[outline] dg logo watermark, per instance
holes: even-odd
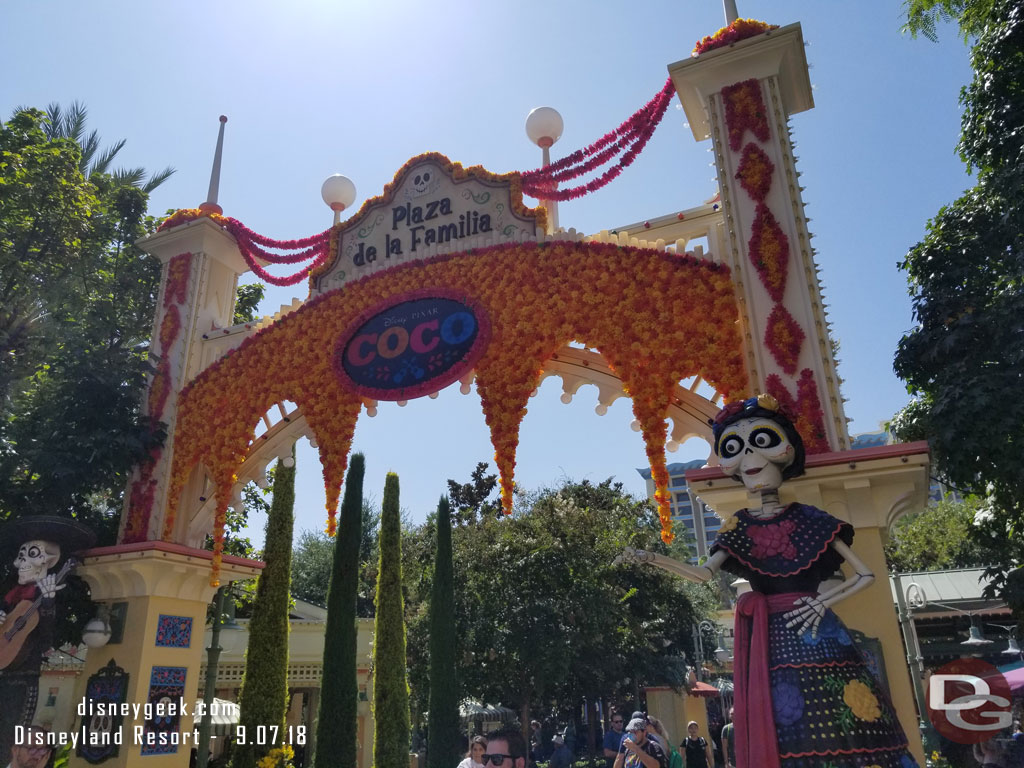
[[[927,704],[929,718],[938,732],[951,741],[962,744],[975,744],[987,741],[1000,731],[1012,725],[1010,686],[1004,677],[994,666],[976,658],[962,658],[938,668],[928,680]]]

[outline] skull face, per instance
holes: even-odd
[[[408,199],[418,198],[434,191],[439,187],[441,180],[437,173],[430,170],[425,170],[418,173],[413,177],[411,185],[405,190],[405,197]]]
[[[773,421],[763,418],[740,419],[725,429],[718,443],[718,450],[721,468],[726,474],[740,478],[749,491],[776,490],[783,482],[782,471],[795,461],[796,450],[782,428]]]
[[[60,548],[56,543],[36,540],[26,542],[20,546],[19,551],[13,563],[18,572],[18,584],[23,585],[40,581],[57,562],[60,557]]]

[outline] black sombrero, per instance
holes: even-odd
[[[16,553],[21,544],[34,540],[52,541],[60,546],[62,560],[69,555],[92,547],[96,540],[96,535],[91,529],[71,518],[49,515],[29,515],[8,521],[0,531],[0,551],[5,556]]]

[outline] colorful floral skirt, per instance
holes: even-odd
[[[772,706],[782,768],[918,768],[907,748],[907,740],[888,697],[866,664],[843,623],[830,609],[821,620],[816,637],[787,628],[784,611],[768,613],[769,672]]]

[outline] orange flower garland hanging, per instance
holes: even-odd
[[[328,527],[333,532],[335,511],[362,398],[335,371],[332,360],[340,335],[371,307],[415,291],[461,295],[488,315],[491,339],[475,366],[476,381],[501,477],[503,507],[510,512],[520,425],[531,393],[538,385],[543,364],[573,339],[600,351],[622,380],[641,428],[656,485],[664,539],[672,540],[664,445],[667,435],[666,418],[679,380],[698,374],[729,398],[746,395],[747,380],[736,321],[738,315],[730,274],[725,266],[670,253],[591,243],[554,242],[501,245],[402,265],[367,277],[315,299],[253,337],[198,376],[180,394],[165,538],[173,531],[174,515],[190,472],[200,463],[216,485],[215,570],[219,568],[225,516],[238,468],[245,456],[259,420],[273,404],[289,399],[300,407],[319,446],[327,497]]]
[[[756,36],[770,30],[777,29],[778,25],[769,24],[765,22],[753,19],[738,18],[729,25],[718,30],[714,35],[705,37],[695,44],[692,54],[699,55],[715,49],[727,46],[748,38]]]

